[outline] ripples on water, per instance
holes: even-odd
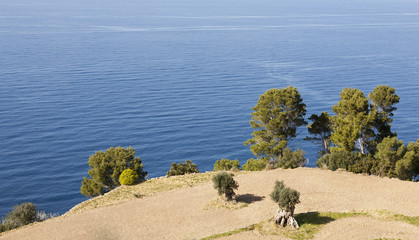
[[[260,94],[271,88],[281,88],[290,85],[298,87],[307,106],[308,115],[329,110],[338,101],[341,89],[345,87],[359,88],[366,94],[379,84],[387,84],[394,87],[401,98],[393,126],[403,141],[415,141],[419,135],[418,125],[419,113],[417,104],[419,71],[419,5],[411,1],[369,1],[346,3],[342,5],[324,1],[316,5],[302,1],[283,3],[276,1],[198,1],[154,1],[147,4],[140,1],[121,6],[113,1],[63,3],[45,0],[35,4],[29,2],[19,3],[7,0],[0,3],[0,150],[0,214],[4,215],[15,204],[27,201],[35,202],[40,209],[62,213],[85,199],[79,192],[82,177],[87,175],[88,157],[96,151],[115,146],[132,146],[143,161],[145,169],[153,177],[164,175],[172,163],[191,159],[203,171],[211,170],[215,161],[222,158],[239,159],[242,164],[253,155],[242,143],[250,137],[252,131],[249,125],[251,107],[255,105]],[[317,147],[301,140],[306,132],[302,127],[300,136],[292,146],[305,148],[311,167],[315,165]]]

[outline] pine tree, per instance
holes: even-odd
[[[141,160],[139,157],[135,157],[135,150],[130,147],[126,149],[119,147],[115,148],[111,147],[104,152],[100,151],[89,157],[88,163],[91,168],[88,172],[91,178],[91,179],[84,177],[81,188],[81,194],[91,197],[101,195],[120,185],[119,181],[119,177],[124,170],[129,168],[137,172],[140,181],[144,180],[147,173],[143,171],[143,165]]]
[[[303,139],[306,140],[316,142],[320,142],[323,150],[319,151],[320,156],[325,154],[330,153],[330,146],[331,140],[330,140],[332,129],[332,117],[326,112],[321,112],[320,116],[316,114],[312,114],[309,118],[312,122],[311,124],[307,126],[309,134],[314,135],[314,137],[307,137]]]
[[[380,85],[375,88],[372,93],[370,92],[368,96],[371,101],[371,109],[377,111],[377,117],[375,123],[375,127],[377,132],[376,135],[376,140],[379,144],[385,137],[390,137],[397,136],[397,133],[393,133],[391,130],[391,124],[393,120],[391,117],[394,115],[393,113],[397,108],[393,106],[399,102],[399,96],[395,94],[395,89],[385,85]]]
[[[398,176],[395,170],[397,162],[402,159],[405,154],[405,148],[404,144],[402,140],[398,140],[397,137],[385,137],[381,143],[377,145],[377,151],[374,157],[378,162],[375,168],[374,173],[380,176],[394,177]]]
[[[296,131],[298,127],[307,124],[304,119],[306,112],[305,105],[297,89],[290,86],[282,89],[271,89],[261,95],[256,106],[252,108],[254,112],[251,113],[252,119],[250,122],[252,128],[256,129],[252,134],[252,139],[247,140],[244,144],[246,145],[250,145],[251,152],[257,157],[267,157],[272,160],[282,156],[283,149],[287,147],[288,142],[297,135]]]
[[[332,117],[332,127],[333,131],[331,137],[332,142],[338,147],[350,152],[356,150],[365,155],[374,143],[374,139],[375,135],[373,127],[377,117],[377,111],[370,111],[368,99],[365,96],[359,89],[344,88],[340,94],[341,100],[331,109],[337,114]]]
[[[402,159],[396,162],[395,171],[398,178],[404,180],[411,180],[413,176],[419,175],[419,139],[415,142],[411,142],[407,145],[406,150],[406,152]]]

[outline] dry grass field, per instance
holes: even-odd
[[[211,178],[216,173],[210,172],[206,173],[155,179],[133,186],[124,186],[116,189],[106,195],[89,200],[78,205],[62,216],[4,233],[0,237],[0,239],[122,239],[341,239],[419,239],[419,187],[418,183],[362,175],[345,172],[306,168],[299,168],[291,170],[280,169],[257,172],[235,172],[235,178],[239,184],[237,195],[237,203],[222,203],[212,185]],[[276,180],[284,180],[285,184],[299,191],[301,203],[296,206],[296,218],[299,222],[300,230],[275,226],[271,221],[277,207],[269,196]]]

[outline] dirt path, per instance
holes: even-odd
[[[315,211],[341,211],[386,209],[392,212],[412,216],[419,216],[419,184],[400,180],[357,175],[344,172],[334,172],[316,169],[302,168],[292,170],[273,170],[240,175],[235,178],[240,184],[238,192],[242,200],[249,203],[248,207],[234,210],[222,209],[203,210],[204,206],[211,200],[217,197],[216,192],[209,183],[159,194],[141,199],[137,199],[120,204],[99,208],[76,214],[60,217],[10,232],[1,236],[0,239],[117,239],[197,239],[215,234],[229,231],[254,224],[272,217],[277,207],[269,197],[274,185],[275,180],[284,180],[287,185],[301,192],[301,204],[297,205],[296,213]],[[335,234],[341,234],[331,226],[340,224],[343,219],[330,224],[315,237],[323,240],[328,233]],[[410,229],[400,227],[400,231],[410,234],[415,234],[417,227]],[[270,239],[255,235],[254,239]],[[400,226],[393,225],[396,231]]]

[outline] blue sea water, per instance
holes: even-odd
[[[366,95],[378,84],[394,86],[401,99],[394,117],[393,128],[404,142],[415,141],[419,136],[419,2],[412,0],[361,0],[342,1],[322,0],[318,1],[300,0],[143,0],[119,1],[1,0],[0,5],[0,215],[4,215],[16,204],[29,200],[48,212],[63,213],[86,198],[79,193],[82,177],[87,175],[89,155],[112,146],[134,147],[150,177],[163,176],[172,163],[191,159],[201,171],[212,170],[215,161],[222,158],[237,159],[242,163],[253,156],[243,142],[250,138],[252,130],[249,124],[251,109],[265,90],[293,85],[298,88],[307,106],[307,119],[311,114],[327,111],[337,102],[342,88],[349,87],[361,89]],[[302,148],[306,151],[310,166],[315,166],[317,146],[301,140],[307,134],[305,128],[301,128],[299,137],[291,143],[294,148]]]

